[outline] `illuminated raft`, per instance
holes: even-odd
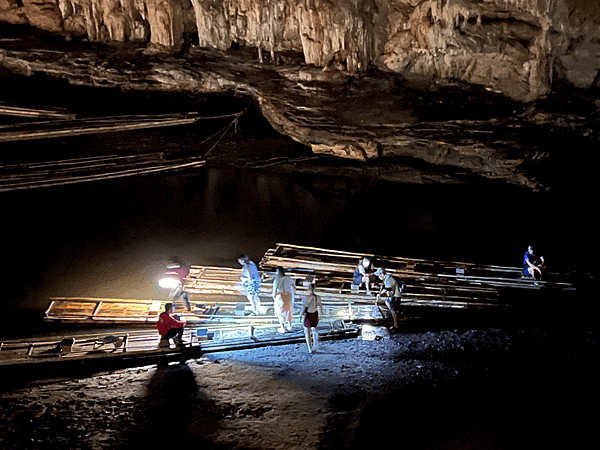
[[[249,316],[250,307],[238,283],[242,268],[192,266],[184,283],[184,289],[188,293],[193,310],[182,314],[191,326],[207,324],[255,324],[276,326],[278,322],[272,311],[273,304],[271,293],[275,268],[280,266],[294,279],[299,297],[305,292],[305,280],[309,276],[316,280],[316,293],[321,296],[325,312],[323,321],[342,320],[348,321],[384,319],[387,312],[380,301],[377,305],[374,298],[351,285],[352,274],[359,260],[365,256],[372,257],[378,267],[383,267],[403,282],[405,286],[401,303],[408,308],[434,307],[438,308],[467,309],[508,308],[516,305],[531,304],[537,300],[548,300],[577,290],[574,285],[565,278],[560,279],[556,274],[549,274],[549,280],[536,282],[528,278],[521,278],[521,268],[453,262],[447,262],[363,254],[285,244],[278,244],[265,253],[259,265],[262,273],[261,302],[268,310],[263,316]],[[51,321],[105,324],[154,324],[167,301],[81,298],[52,298],[44,320]],[[298,300],[294,314],[296,320],[300,313]]]

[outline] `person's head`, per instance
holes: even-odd
[[[528,251],[530,254],[534,254],[535,252],[535,251],[534,247],[530,245],[529,247],[528,245]]]
[[[363,256],[362,263],[363,267],[365,267],[365,268],[369,266],[371,262],[370,258],[365,256],[364,258]]]
[[[313,275],[307,275],[304,279],[303,284],[305,287],[309,287],[315,283],[315,276]]]
[[[165,312],[167,313],[171,313],[175,311],[175,307],[173,303],[170,302],[165,304]]]
[[[248,264],[249,260],[250,260],[248,256],[244,254],[241,254],[238,258],[238,262],[240,265],[244,265]]]
[[[375,275],[381,279],[385,279],[384,278],[386,274],[386,270],[383,268],[379,268],[375,271]]]
[[[170,269],[175,269],[181,267],[182,264],[179,258],[178,257],[174,257],[173,256],[167,265],[167,268]]]
[[[283,268],[279,266],[276,269],[276,274],[278,277],[282,277],[285,276],[285,272]]]

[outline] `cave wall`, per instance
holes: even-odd
[[[259,49],[259,56],[285,51],[301,52],[307,64],[354,73],[362,72],[371,66],[405,75],[433,79],[456,79],[484,86],[518,100],[530,101],[547,94],[556,76],[582,88],[590,87],[600,70],[600,3],[596,0],[0,0],[0,20],[15,24],[26,24],[70,37],[80,36],[96,42],[117,41],[138,41],[166,47],[180,47],[186,35],[197,35],[199,46],[227,50],[234,42]]]

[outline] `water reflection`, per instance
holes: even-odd
[[[157,280],[168,259],[177,254],[187,264],[217,265],[237,267],[236,258],[241,252],[258,261],[266,250],[278,242],[392,255],[512,265],[518,265],[527,246],[533,237],[549,261],[577,262],[594,224],[571,199],[562,203],[518,189],[490,183],[478,186],[415,186],[323,176],[287,175],[254,172],[238,168],[224,169],[204,168],[197,173],[126,179],[3,194],[0,200],[5,214],[4,292],[1,302],[10,308],[43,312],[50,296],[78,296],[132,298],[167,298],[157,285]],[[534,237],[527,229],[531,220],[542,225]],[[557,220],[557,211],[570,221]]]

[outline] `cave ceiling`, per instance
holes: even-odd
[[[370,1],[336,0],[243,0],[44,0],[40,2],[0,0],[0,67],[4,74],[30,76],[37,73],[68,80],[71,84],[144,91],[182,92],[195,95],[224,94],[246,97],[255,103],[275,130],[311,148],[314,153],[367,162],[405,157],[533,189],[544,187],[539,173],[569,163],[573,171],[585,164],[600,144],[600,6],[597,1],[553,0],[376,0]]]

